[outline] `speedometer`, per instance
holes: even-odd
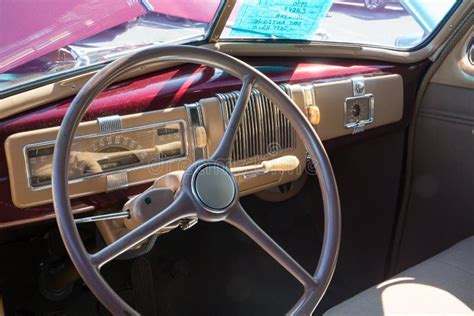
[[[69,178],[72,180],[142,167],[178,158],[184,157],[186,153],[184,126],[183,122],[171,122],[152,126],[141,127],[108,134],[91,135],[76,137],[72,145],[69,166]],[[29,185],[33,188],[39,188],[51,184],[51,179],[54,147],[54,143],[30,145],[25,149],[29,176]]]

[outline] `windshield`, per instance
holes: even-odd
[[[394,49],[409,49],[421,44],[441,23],[456,3],[456,0],[242,0],[237,3],[230,17],[226,28],[221,37],[230,40],[252,39],[269,40],[298,40],[317,41],[382,46]]]
[[[133,50],[162,43],[180,43],[204,39],[219,8],[220,0],[69,0],[51,0],[17,1],[0,1],[0,91],[45,77],[108,61]]]
[[[134,50],[163,43],[183,43],[205,39],[221,5],[221,0],[50,0],[21,1],[0,1],[0,92],[76,70],[106,62]],[[221,36],[221,40],[233,41],[246,40],[298,40],[383,46],[393,49],[410,49],[422,43],[435,31],[458,1],[454,0],[238,0]]]

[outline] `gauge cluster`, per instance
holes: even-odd
[[[186,152],[183,122],[173,122],[151,126],[131,129],[109,134],[83,136],[75,139],[72,145],[69,163],[69,179],[73,180],[140,167],[151,166],[161,162],[184,157]],[[25,153],[27,161],[29,184],[32,188],[37,188],[50,185],[51,181],[54,143],[36,144],[25,147]]]
[[[194,137],[190,128],[189,114],[185,107],[176,108],[124,115],[111,115],[80,123],[71,146],[68,166],[69,194],[73,198],[122,189],[141,184],[151,183],[164,174],[186,168],[195,158],[193,143]],[[52,203],[52,179],[55,143],[60,126],[46,128],[22,132],[10,136],[4,144],[8,167],[12,200],[15,206],[23,208]]]

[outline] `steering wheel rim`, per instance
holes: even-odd
[[[83,87],[76,96],[67,111],[60,127],[54,152],[52,182],[54,207],[58,226],[66,249],[73,263],[84,281],[99,300],[113,315],[138,313],[118,296],[100,275],[100,267],[120,254],[153,234],[161,227],[177,219],[192,215],[207,221],[225,221],[239,229],[251,238],[276,260],[304,286],[304,294],[288,313],[290,315],[308,315],[312,313],[324,294],[330,282],[335,269],[339,249],[341,228],[340,202],[335,177],[328,157],[321,141],[306,117],[291,99],[270,79],[251,66],[229,55],[204,48],[188,46],[163,46],[148,48],[116,60],[95,74]],[[98,94],[125,72],[137,66],[152,62],[167,62],[192,63],[220,69],[240,79],[243,83],[240,95],[220,144],[210,159],[195,162],[185,171],[181,184],[181,190],[174,202],[166,209],[119,240],[94,254],[90,254],[84,247],[73,218],[69,196],[68,177],[69,156],[75,132],[87,109]],[[233,140],[253,87],[257,89],[274,103],[287,118],[303,142],[313,161],[322,192],[324,211],[324,233],[321,251],[316,271],[312,276],[305,270],[261,229],[247,214],[238,201],[238,189],[235,179],[231,176],[230,181],[220,178],[230,190],[236,190],[234,196],[223,211],[210,208],[196,192],[196,178],[201,170],[213,165],[220,170],[219,174],[225,175],[228,170],[226,165],[230,156]]]

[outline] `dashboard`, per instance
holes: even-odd
[[[86,121],[80,124],[72,146],[69,167],[70,191],[73,206],[78,212],[98,210],[104,206],[91,202],[102,194],[120,192],[121,199],[149,186],[156,178],[170,172],[184,169],[195,160],[209,157],[218,145],[238,96],[238,82],[216,70],[210,73],[202,67],[179,78],[162,79],[170,70],[114,86],[100,95],[86,115]],[[400,123],[404,116],[404,90],[406,86],[402,73],[388,66],[353,66],[304,64],[293,67],[274,67],[267,73],[294,101],[308,117],[322,140],[338,139],[364,133],[376,128]],[[22,115],[6,122],[3,131],[6,172],[1,189],[3,209],[9,216],[0,216],[0,227],[8,227],[27,222],[52,218],[51,174],[54,145],[60,122],[70,99],[46,107],[32,114]],[[304,147],[289,122],[265,96],[254,90],[235,139],[232,156],[232,166],[238,167],[258,164],[263,161],[286,155],[296,156],[300,161],[300,168],[290,172],[257,173],[237,177],[241,194],[250,194],[296,180],[304,173],[307,156]],[[26,216],[19,216],[19,210],[29,211]],[[329,68],[332,78],[324,78]],[[150,104],[144,101],[144,97],[151,98]],[[131,93],[137,98],[132,101],[129,97]],[[23,123],[26,130],[18,130]],[[168,88],[171,81],[173,89]]]

